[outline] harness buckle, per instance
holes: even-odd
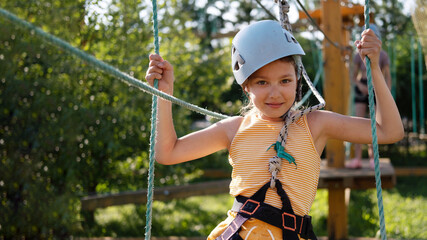
[[[282,216],[283,228],[288,230],[295,231],[296,231],[297,226],[296,223],[296,216],[294,214],[290,214],[285,212],[283,212]],[[293,219],[293,227],[290,227],[286,226],[286,223],[285,218],[292,219]],[[288,217],[285,217],[286,216]]]
[[[247,200],[240,209],[240,213],[241,212],[245,213],[249,215],[253,215],[258,209],[260,206],[260,202],[254,201],[256,200],[248,199]]]

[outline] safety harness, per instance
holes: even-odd
[[[283,237],[284,240],[299,240],[298,233],[301,238],[315,240],[317,239],[313,231],[311,220],[311,216],[307,215],[301,216],[295,214],[288,196],[277,176],[281,168],[281,160],[284,159],[288,160],[289,164],[296,164],[294,158],[289,154],[285,152],[285,146],[288,133],[288,126],[306,113],[310,112],[314,109],[309,108],[302,112],[296,111],[288,111],[284,116],[285,123],[281,130],[277,140],[273,145],[277,155],[273,157],[269,160],[269,170],[271,174],[271,179],[253,195],[249,198],[240,195],[236,197],[232,210],[237,213],[235,218],[221,235],[215,240],[229,240],[227,239],[237,240],[242,239],[238,233],[241,227],[248,219],[253,218],[257,219],[282,229]],[[265,203],[264,202],[268,188],[275,189],[282,202],[282,208],[280,209]]]
[[[282,208],[280,209],[265,203],[264,202],[267,190],[270,186],[270,182],[268,182],[262,187],[252,196],[249,198],[242,196],[237,196],[234,203],[232,210],[238,213],[235,218],[227,228],[216,240],[229,240],[227,239],[237,240],[242,239],[238,233],[242,225],[250,218],[255,218],[264,222],[282,229],[283,239],[290,240],[299,240],[298,233],[302,238],[315,240],[317,239],[313,231],[311,220],[311,216],[307,215],[303,216],[295,215],[291,205],[290,201],[279,180],[277,178],[275,182],[277,193],[282,201]]]

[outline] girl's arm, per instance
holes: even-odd
[[[157,127],[155,151],[155,157],[157,162],[168,165],[175,164],[196,159],[210,154],[223,149],[228,148],[241,122],[241,117],[234,117],[223,120],[205,129],[192,133],[180,138],[177,137],[173,122],[172,111],[172,103],[166,100],[159,98],[158,104]],[[145,77],[149,84],[153,86],[154,79],[159,79],[159,90],[171,95],[173,94],[173,87],[174,79],[173,68],[171,64],[163,59],[157,54],[152,54],[150,57],[150,64]]]
[[[365,56],[369,57],[371,61],[371,71],[376,100],[376,120],[378,144],[387,144],[396,142],[403,139],[404,131],[399,112],[397,107],[386,83],[379,65],[379,56],[381,48],[381,41],[375,35],[372,30],[365,30],[362,34],[362,39],[355,43],[363,60],[365,61]],[[347,116],[327,111],[316,111],[308,115],[310,129],[318,151],[322,151],[328,139],[335,139],[357,143],[367,144],[372,142],[370,119]]]

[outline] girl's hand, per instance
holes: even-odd
[[[365,57],[368,56],[371,62],[372,67],[373,66],[379,66],[379,59],[381,48],[381,44],[382,44],[381,40],[378,39],[375,34],[371,29],[366,29],[368,30],[363,31],[361,40],[359,40],[355,41],[355,46],[356,46],[361,57],[364,62],[365,62]]]
[[[154,79],[159,80],[158,90],[162,91],[171,95],[173,94],[173,87],[174,77],[173,68],[171,64],[167,61],[163,59],[160,55],[156,54],[150,54],[149,58],[150,60],[149,67],[146,73],[145,79],[146,79],[148,83],[152,86],[154,85]]]

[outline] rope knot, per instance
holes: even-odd
[[[296,167],[297,165],[295,161],[294,157],[292,157],[289,153],[285,152],[285,150],[284,148],[279,141],[275,141],[277,142],[273,144],[267,149],[267,151],[272,147],[274,147],[274,149],[277,153],[277,157],[284,159],[286,159],[290,164],[293,163]]]

